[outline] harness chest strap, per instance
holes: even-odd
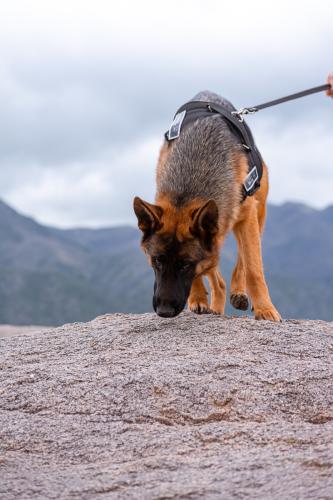
[[[165,139],[169,142],[178,138],[183,128],[188,126],[198,119],[208,117],[218,113],[227,124],[232,132],[243,146],[247,154],[249,166],[249,172],[243,183],[243,200],[248,196],[252,196],[260,186],[260,181],[262,176],[263,168],[261,155],[256,147],[252,134],[248,126],[244,121],[240,121],[230,110],[223,106],[210,101],[190,101],[179,108],[169,129],[165,134]]]

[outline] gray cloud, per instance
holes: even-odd
[[[140,10],[133,2],[117,8],[101,1],[99,12],[95,12],[92,2],[84,2],[78,19],[75,10],[67,12],[64,1],[51,14],[38,1],[28,23],[24,23],[24,12],[14,12],[14,7],[0,7],[0,14],[9,21],[0,36],[0,106],[2,117],[0,123],[0,195],[16,207],[44,222],[65,226],[106,224],[132,222],[131,197],[137,193],[152,199],[154,190],[154,171],[160,140],[176,108],[200,89],[208,88],[227,96],[236,106],[251,105],[321,83],[332,65],[327,46],[333,46],[333,36],[329,21],[333,8],[326,1],[312,13],[310,2],[289,6],[287,21],[282,10],[273,12],[258,1],[241,15],[240,9],[210,0],[203,11],[199,2],[184,2],[175,15],[176,4],[140,2]],[[321,94],[271,109],[249,118],[259,146],[271,168],[271,199],[277,203],[289,199],[308,200],[318,206],[333,202],[330,187],[333,181],[332,154],[332,129],[333,103]]]

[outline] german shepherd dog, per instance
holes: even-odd
[[[264,276],[261,249],[261,235],[264,227],[268,189],[268,171],[264,163],[261,186],[253,196],[247,197],[242,204],[243,182],[248,173],[248,161],[241,145],[228,126],[218,115],[198,120],[183,131],[177,139],[162,145],[157,166],[157,189],[155,204],[151,204],[138,197],[134,198],[134,210],[138,220],[138,225],[143,234],[141,245],[155,274],[153,305],[155,312],[162,317],[175,317],[183,310],[187,302],[190,310],[196,314],[211,313],[223,314],[226,300],[226,285],[219,269],[219,252],[228,231],[232,230],[237,240],[238,250],[237,262],[232,274],[229,300],[235,309],[247,310],[251,299],[255,319],[281,321],[280,315],[272,303]],[[229,102],[216,94],[208,92],[200,92],[192,100],[214,101],[218,104]],[[208,294],[203,281],[203,276],[207,276],[211,291],[211,300],[208,304]]]

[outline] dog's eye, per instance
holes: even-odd
[[[181,271],[188,271],[193,267],[193,263],[190,261],[182,261],[184,262],[180,263],[179,268]]]
[[[160,269],[165,261],[165,258],[162,256],[156,256],[152,257],[152,262],[155,268]]]

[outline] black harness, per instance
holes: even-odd
[[[250,129],[243,119],[243,115],[255,113],[260,110],[309,95],[318,92],[332,90],[333,86],[327,82],[326,84],[312,88],[271,101],[260,104],[256,106],[243,108],[237,111],[228,101],[228,105],[223,105],[208,101],[190,101],[179,108],[169,129],[165,134],[165,139],[169,142],[179,137],[182,126],[186,127],[199,119],[219,114],[245,149],[247,155],[249,167],[249,171],[243,183],[243,202],[247,196],[252,196],[260,186],[263,170],[263,163],[261,155],[256,146]]]
[[[249,171],[243,183],[243,202],[247,196],[252,196],[260,186],[260,182],[263,171],[263,163],[261,155],[256,146],[250,129],[241,116],[237,114],[236,109],[232,107],[232,111],[226,107],[210,101],[190,101],[179,108],[169,129],[165,134],[165,139],[169,142],[179,137],[181,129],[193,124],[197,120],[219,114],[228,126],[237,139],[243,146],[247,156],[249,167]]]

